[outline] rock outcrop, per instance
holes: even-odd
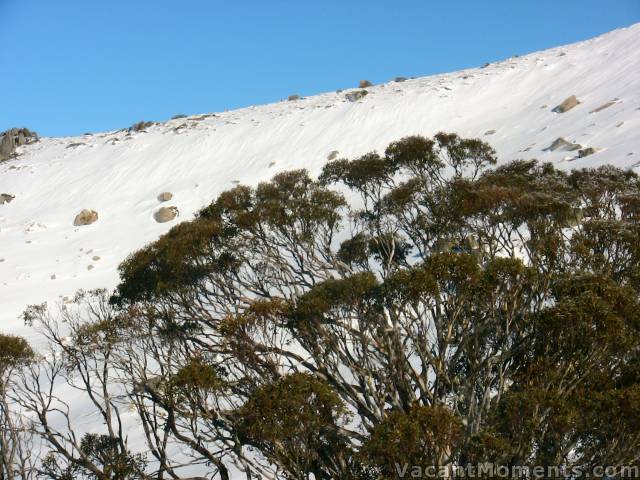
[[[23,145],[37,141],[38,137],[37,133],[31,131],[25,128],[13,128],[1,133],[0,134],[0,161],[4,161],[11,157],[15,151],[16,148]]]
[[[160,202],[164,202],[169,201],[173,198],[173,194],[170,192],[162,192],[157,197]]]

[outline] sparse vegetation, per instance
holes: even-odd
[[[128,129],[129,132],[139,132],[144,131],[149,127],[153,126],[156,122],[148,121],[141,121],[136,123],[135,123],[130,127]]]

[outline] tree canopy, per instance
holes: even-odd
[[[521,160],[497,166],[495,151],[482,141],[439,132],[433,139],[415,136],[392,143],[384,152],[328,162],[317,180],[304,170],[284,172],[254,188],[240,185],[219,195],[209,206],[122,262],[118,290],[81,295],[75,314],[69,313],[70,339],[63,339],[48,308],[34,307],[27,316],[44,331],[60,353],[60,365],[78,372],[88,393],[97,387],[89,372],[100,370],[100,395],[89,395],[108,427],[102,435],[57,446],[46,430],[41,432],[59,463],[79,466],[95,478],[130,478],[108,474],[104,458],[113,458],[140,478],[189,478],[183,464],[206,465],[207,478],[229,478],[232,471],[243,471],[248,478],[341,479],[400,478],[406,466],[454,468],[485,461],[504,466],[552,466],[577,467],[639,465],[640,449],[640,180],[634,173],[610,167],[564,172],[549,164]],[[143,460],[130,453],[115,410],[131,405],[144,429],[148,456]],[[42,391],[26,378],[22,405],[45,419],[51,412],[30,400]],[[172,444],[180,446],[181,456],[173,456]],[[60,372],[54,360],[47,368]]]

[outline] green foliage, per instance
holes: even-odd
[[[414,406],[407,412],[392,412],[378,425],[373,429],[370,436],[360,452],[363,461],[377,470],[383,478],[402,478],[397,468],[407,467],[419,467],[425,470],[430,467],[447,465],[452,460],[451,454],[461,439],[462,424],[450,410],[444,407],[434,406]]]
[[[635,173],[608,167],[566,173],[549,164],[520,160],[496,167],[495,151],[483,141],[440,132],[432,138],[409,136],[389,145],[383,154],[372,152],[355,159],[329,161],[316,181],[304,169],[282,173],[256,187],[238,186],[221,194],[192,221],[179,224],[157,241],[129,257],[120,267],[121,281],[113,300],[146,329],[143,368],[158,365],[168,372],[161,396],[142,399],[167,412],[160,423],[197,457],[211,463],[227,455],[259,477],[261,471],[244,452],[256,452],[287,478],[395,478],[395,463],[438,467],[490,461],[503,465],[557,465],[632,464],[637,461],[640,432],[635,413],[640,406],[640,181]],[[94,325],[79,333],[95,342],[109,340],[104,325]]]
[[[115,303],[123,303],[127,301],[150,300],[156,296],[180,287],[192,285],[214,268],[233,269],[235,264],[233,253],[225,251],[210,259],[207,265],[196,262],[197,258],[208,255],[214,243],[218,244],[224,241],[224,233],[219,223],[214,221],[199,220],[199,221],[184,222],[174,227],[158,241],[131,255],[120,266],[120,273],[122,280],[113,299]]]
[[[114,480],[135,480],[139,479],[146,466],[145,456],[141,454],[133,454],[125,450],[116,438],[105,435],[85,434],[80,441],[80,457],[65,465],[57,455],[52,452],[45,457],[42,466],[42,474],[47,478],[62,480],[74,480],[78,479],[95,480],[109,479]]]
[[[34,360],[35,354],[25,339],[19,336],[0,334],[0,382],[2,382],[2,378],[7,371],[24,365]]]
[[[260,387],[254,391],[247,401],[237,412],[237,432],[246,442],[257,447],[271,458],[276,459],[293,478],[301,478],[305,473],[314,472],[324,477],[326,471],[331,469],[332,458],[347,454],[346,445],[340,435],[339,426],[346,421],[346,410],[338,395],[327,385],[312,375],[304,373],[296,373]]]

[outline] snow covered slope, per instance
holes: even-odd
[[[117,280],[117,265],[130,253],[167,231],[177,221],[190,218],[194,212],[237,181],[252,184],[268,179],[279,170],[306,168],[316,175],[333,150],[346,158],[383,148],[391,141],[410,134],[431,135],[441,130],[482,138],[497,148],[501,163],[518,158],[537,158],[567,169],[607,164],[637,169],[640,164],[640,23],[581,43],[510,59],[481,68],[374,86],[363,99],[352,103],[345,98],[346,91],[221,113],[177,119],[149,127],[143,132],[118,131],[72,138],[44,138],[37,143],[19,148],[20,157],[0,164],[0,193],[15,195],[13,202],[0,205],[0,331],[31,335],[17,317],[27,304],[69,296],[78,288],[115,287]],[[181,215],[173,222],[158,224],[152,215],[161,206],[156,196],[165,191],[173,192],[173,200],[162,205],[177,205]],[[592,155],[577,159],[577,151],[545,150],[559,137],[599,151]],[[74,217],[84,208],[97,210],[100,220],[89,226],[73,227]],[[551,109],[573,94],[581,103],[566,113],[554,113]]]

